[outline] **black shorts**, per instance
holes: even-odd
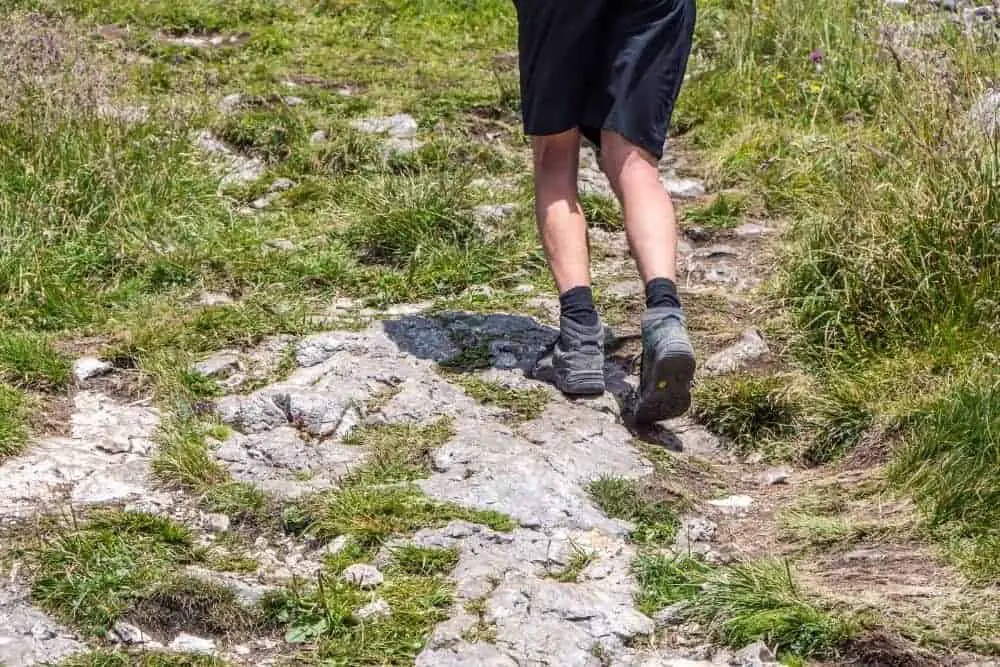
[[[554,134],[577,128],[599,147],[601,129],[611,130],[661,159],[673,109],[683,80],[691,47],[696,15],[695,0],[515,0],[519,24],[520,79],[524,133],[535,136]]]

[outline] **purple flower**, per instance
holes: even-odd
[[[824,57],[823,52],[818,48],[814,50],[810,55],[810,59],[813,63],[818,64],[823,61]]]

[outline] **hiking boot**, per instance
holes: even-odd
[[[566,318],[561,318],[560,327],[561,333],[553,349],[552,362],[555,386],[566,395],[600,395],[605,391],[604,372],[604,344],[605,330],[600,322],[594,326],[586,326]]]
[[[695,371],[695,360],[693,348],[686,329],[686,318],[679,308],[662,307],[648,310],[642,317],[642,333],[643,349],[640,380],[640,395],[635,414],[636,422],[647,424],[683,415],[689,408],[691,403],[691,385]]]

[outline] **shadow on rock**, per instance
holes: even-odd
[[[447,370],[454,372],[471,372],[490,369],[519,370],[528,378],[554,385],[551,353],[559,334],[558,329],[541,324],[532,318],[523,315],[447,312],[434,315],[409,315],[383,322],[384,331],[400,350],[421,359],[434,361]],[[648,443],[675,451],[682,451],[682,440],[672,431],[661,424],[639,425],[632,418],[637,397],[635,359],[620,352],[626,344],[639,338],[635,336],[616,336],[609,327],[606,331],[605,379],[608,392],[613,395],[618,405],[621,420],[634,436]]]

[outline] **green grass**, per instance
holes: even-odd
[[[185,528],[164,519],[143,514],[108,512],[99,514],[84,526],[48,537],[28,552],[32,568],[32,597],[35,602],[65,622],[73,624],[90,636],[101,636],[158,582],[164,581],[172,568],[199,560],[191,535]]]
[[[746,203],[744,199],[738,196],[729,194],[722,194],[713,199],[710,203],[690,208],[684,210],[682,220],[684,224],[695,224],[717,229],[728,229],[738,225],[746,209]]]
[[[537,418],[542,414],[551,398],[550,394],[542,388],[521,389],[511,388],[498,383],[486,380],[473,376],[451,374],[447,378],[462,387],[466,393],[479,402],[488,406],[495,406],[505,410],[517,421],[529,421]]]
[[[226,514],[234,523],[259,529],[280,524],[279,514],[274,501],[252,484],[234,481],[227,470],[210,453],[206,436],[227,436],[226,429],[220,425],[207,423],[193,418],[175,419],[162,424],[158,432],[158,451],[152,463],[153,473],[164,483],[184,489],[198,496],[200,506],[207,511]]]
[[[65,356],[55,351],[47,340],[34,334],[22,332],[2,332],[0,336],[0,381],[25,389],[60,389],[68,384],[71,372],[69,361]]]
[[[834,655],[838,646],[861,631],[860,623],[824,608],[796,584],[787,565],[774,561],[761,561],[717,569],[691,558],[649,555],[636,560],[635,569],[639,586],[638,603],[643,613],[652,614],[673,604],[682,604],[681,615],[704,625],[721,643],[737,650],[759,640],[778,650],[780,657],[814,658]]]
[[[362,547],[376,546],[390,536],[410,533],[425,527],[441,526],[452,520],[464,520],[485,525],[496,530],[509,531],[515,526],[510,518],[493,511],[470,510],[453,504],[433,501],[413,486],[399,485],[384,487],[352,486],[318,495],[309,499],[305,505],[306,523],[311,534],[320,539],[327,539],[347,534]]]
[[[125,620],[151,632],[168,635],[184,632],[205,636],[246,636],[266,629],[264,620],[257,609],[243,605],[229,589],[213,583],[184,576],[181,569],[190,564],[201,563],[215,567],[234,564],[231,552],[224,547],[207,551],[195,545],[192,533],[186,528],[167,519],[141,513],[101,510],[94,513],[84,525],[58,528],[56,534],[26,546],[25,553],[30,569],[32,599],[41,607],[90,636],[101,637],[119,620]]]
[[[847,385],[805,396],[801,457],[809,464],[830,461],[855,447],[872,424],[901,424],[906,447],[896,461],[894,482],[915,494],[931,526],[948,525],[939,534],[947,551],[958,533],[980,556],[962,563],[976,581],[996,581],[993,521],[982,522],[982,508],[990,505],[988,489],[996,486],[988,460],[997,445],[996,430],[979,428],[967,441],[960,434],[968,420],[991,409],[989,391],[956,389],[956,377],[988,377],[997,352],[1000,238],[993,231],[1000,207],[1000,152],[965,120],[965,112],[1000,72],[1000,61],[989,39],[970,40],[948,25],[913,41],[918,53],[897,60],[884,45],[878,27],[909,21],[895,10],[865,2],[781,0],[765,4],[713,1],[700,6],[693,67],[675,112],[676,126],[692,128],[687,136],[710,157],[717,186],[753,193],[766,215],[794,221],[788,231],[791,246],[780,259],[774,295],[791,318],[791,355],[817,378],[816,386]],[[761,408],[770,410],[765,392],[755,392],[738,408],[712,412],[741,438],[751,433]],[[809,59],[813,49],[824,54],[821,68]],[[693,215],[714,218],[706,208]]]
[[[454,560],[438,554],[430,558],[437,563],[427,571],[416,572],[415,560],[403,558],[403,563],[394,565],[387,570],[384,582],[375,593],[364,592],[340,579],[337,572],[321,574],[315,586],[290,588],[267,596],[263,602],[268,619],[285,627],[285,640],[294,643],[314,643],[319,658],[338,664],[348,661],[360,665],[410,665],[423,647],[432,628],[447,617],[447,610],[452,600],[452,590],[442,577],[453,568]],[[390,618],[363,621],[354,617],[354,612],[377,598],[385,601],[391,610]]]
[[[596,554],[585,549],[571,542],[571,554],[566,564],[561,568],[549,571],[548,576],[562,583],[576,583],[582,573],[596,558]]]
[[[689,601],[698,596],[714,568],[694,558],[656,555],[644,555],[635,560],[633,567],[639,588],[637,603],[641,611],[651,616],[662,609],[676,603]]]
[[[442,445],[455,434],[450,419],[443,418],[427,426],[420,426],[402,423],[362,427],[356,430],[346,439],[348,443],[364,447],[368,453],[365,465],[349,475],[345,482],[346,486],[372,485],[411,481],[426,476],[431,452]]]
[[[127,616],[129,620],[142,628],[156,631],[166,634],[183,631],[200,636],[215,636],[246,637],[267,629],[259,609],[248,607],[239,602],[232,591],[222,586],[191,577],[176,576],[154,585],[132,604]]]
[[[734,648],[742,647],[760,639],[781,652],[804,657],[819,657],[831,654],[839,644],[857,633],[860,629],[854,621],[831,613],[810,601],[810,597],[797,586],[787,565],[779,562],[763,561],[729,568],[709,581],[692,606],[693,617],[708,625],[723,643]]]
[[[228,664],[215,657],[194,654],[170,653],[153,651],[133,652],[102,650],[97,650],[71,656],[58,663],[59,667],[224,667]]]
[[[11,40],[3,46],[13,59],[2,83],[13,92],[5,101],[0,160],[0,228],[10,230],[0,251],[0,282],[8,286],[0,321],[5,331],[26,331],[0,338],[0,374],[10,384],[61,386],[68,377],[66,363],[43,349],[44,337],[73,338],[81,333],[110,335],[114,342],[109,357],[147,372],[165,395],[194,401],[213,392],[184,373],[189,356],[227,345],[247,345],[273,333],[305,333],[305,311],[322,308],[332,294],[362,296],[380,304],[408,300],[455,297],[476,284],[507,290],[542,269],[527,258],[537,253],[531,221],[519,220],[489,243],[471,219],[471,208],[483,201],[462,185],[475,177],[508,174],[521,169],[520,160],[461,136],[433,137],[427,132],[437,119],[463,130],[475,113],[507,114],[508,75],[493,76],[492,54],[510,45],[512,9],[495,0],[473,10],[435,1],[416,11],[404,4],[371,9],[351,3],[329,6],[290,0],[275,5],[249,0],[221,5],[200,0],[166,3],[19,0],[15,5],[80,19],[36,25],[17,13],[10,16]],[[190,142],[193,131],[208,126],[234,146],[264,158],[269,171],[260,181],[220,199],[216,194],[217,178]],[[414,154],[385,161],[379,157],[378,140],[346,129],[351,116],[399,111],[401,104],[420,118],[425,145]],[[82,35],[94,24],[119,21],[138,29],[126,42],[152,58],[152,63],[124,65],[104,56]],[[251,41],[242,49],[197,50],[163,46],[151,37],[154,31],[249,31]],[[133,125],[98,116],[95,102],[106,93],[149,103],[150,119]],[[299,183],[268,212],[250,220],[234,215],[235,207],[262,192],[277,175]],[[222,94],[236,90],[246,93],[247,107],[230,116],[216,113],[200,88]],[[191,310],[199,292],[206,289],[242,295],[237,306]],[[354,84],[365,93],[348,99],[309,79]],[[39,30],[70,59],[35,52]],[[317,128],[328,131],[330,142],[314,147],[307,139]],[[165,96],[201,111],[164,111]],[[295,252],[268,251],[274,239],[291,239]],[[306,102],[295,108],[278,103],[278,94],[299,96]],[[279,82],[287,78],[307,81],[292,91]],[[375,28],[383,35],[377,49],[367,35]]]
[[[429,547],[420,547],[412,545],[407,545],[393,549],[392,558],[394,566],[404,573],[414,575],[428,575],[447,574],[458,564],[459,554],[457,549],[449,549]]]
[[[617,200],[611,199],[596,194],[581,194],[580,199],[581,206],[588,224],[609,231],[624,231],[624,226],[623,214]]]
[[[986,582],[1000,579],[1000,485],[1000,387],[994,379],[988,378],[961,383],[914,418],[916,423],[891,471],[893,481],[912,492],[918,504],[924,511],[933,530],[939,531],[950,551],[973,579]]]
[[[714,432],[730,439],[735,450],[742,453],[758,450],[767,450],[773,441],[790,437],[795,429],[795,422],[799,409],[785,382],[778,376],[737,375],[708,379],[697,385],[692,415]]]
[[[588,487],[588,492],[601,509],[610,517],[632,522],[637,525],[630,538],[640,544],[660,544],[669,542],[675,536],[678,523],[677,509],[674,504],[665,502],[649,496],[644,488],[636,481],[610,477],[603,477],[592,482]]]
[[[0,383],[0,460],[7,457],[21,452],[26,445],[28,434],[26,425],[28,414],[26,397],[21,391]]]

